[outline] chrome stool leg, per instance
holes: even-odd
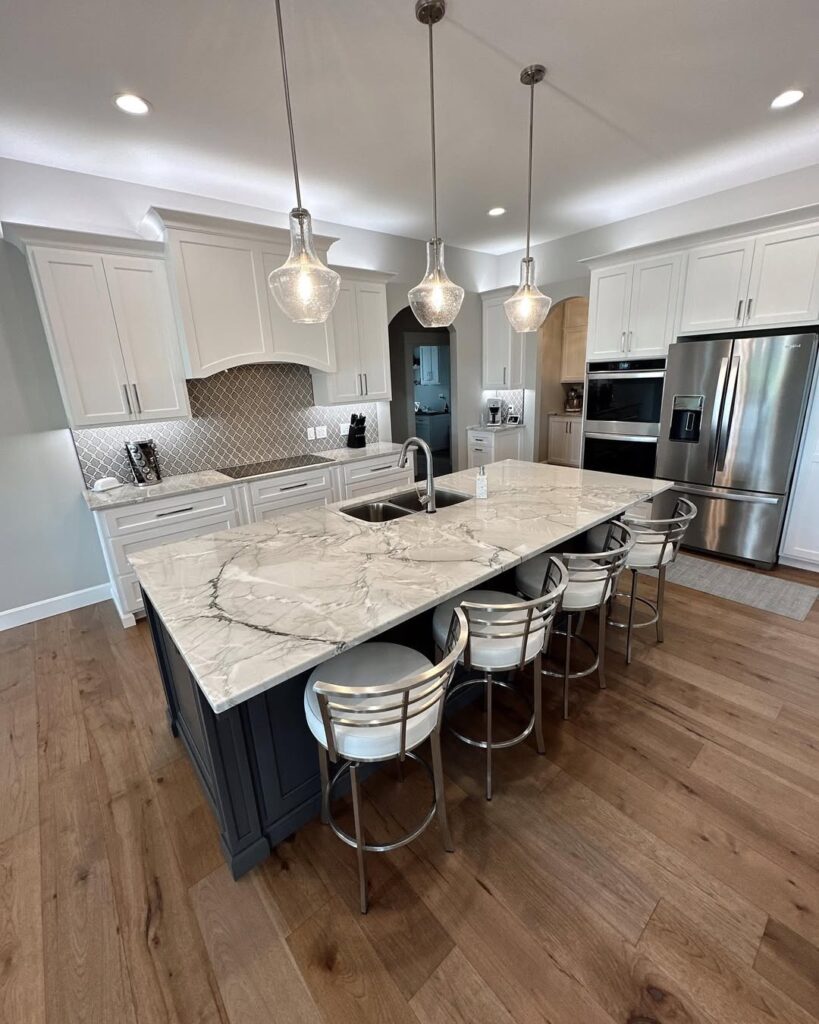
[[[543,730],[542,699],[542,656],[539,652],[534,662],[533,669],[534,692],[533,695],[533,702],[535,721],[535,733],[538,754],[545,755],[545,744]]]
[[[663,618],[664,596],[667,566],[663,565],[659,570],[658,577],[657,604],[657,620],[656,624],[657,642],[662,643],[664,639],[663,626]]]
[[[632,659],[632,649],[634,622],[634,617],[636,598],[637,579],[638,575],[636,569],[631,569],[632,575],[631,593],[630,597],[629,608],[627,632],[626,657],[626,663],[631,665]]]
[[[329,824],[329,777],[328,758],[327,751],[321,743],[317,743],[318,749],[321,789],[321,820],[323,824]]]
[[[569,614],[567,618],[563,681],[563,719],[568,721],[569,715],[569,682],[570,676],[571,654],[572,622],[572,616]]]
[[[607,616],[605,607],[601,606],[598,610],[598,667],[599,687],[602,689],[606,689],[605,662]]]
[[[351,763],[350,770],[351,789],[355,829],[356,845],[359,877],[360,909],[362,914],[366,914],[368,909],[367,894],[367,881],[364,857],[364,844],[363,827],[361,819],[359,780],[357,765]]]
[[[488,802],[492,799],[492,698],[493,682],[491,673],[486,673],[485,680],[486,722],[486,798]]]
[[[448,823],[445,795],[445,787],[442,764],[440,732],[437,728],[430,736],[430,741],[433,769],[433,779],[437,812],[443,845],[446,852],[454,852],[454,846]]]

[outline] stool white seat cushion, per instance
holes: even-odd
[[[569,612],[589,610],[596,608],[609,596],[608,580],[604,579],[598,580],[586,578],[592,574],[584,571],[579,579],[572,580],[572,559],[570,555],[564,560],[570,577],[562,598],[562,609]],[[544,579],[550,555],[542,554],[523,562],[516,570],[516,587],[531,600],[541,593]],[[591,563],[583,560],[582,565],[585,570],[591,568]],[[605,570],[601,568],[601,575],[605,575]]]
[[[509,638],[488,638],[472,637],[470,641],[471,661],[473,667],[486,670],[501,670],[515,667],[520,663],[523,624],[512,628],[520,632],[520,636]],[[433,618],[433,633],[436,645],[441,649],[445,647],[454,609],[465,602],[478,604],[505,605],[521,604],[521,599],[515,595],[487,590],[471,590],[443,603],[436,608]],[[501,610],[475,613],[477,617],[493,623],[501,623],[505,621],[520,622],[527,614],[521,611],[505,612]],[[527,640],[525,660],[529,662],[534,659],[544,646],[545,630],[541,628],[532,630]]]
[[[636,530],[633,532],[634,544],[627,556],[626,563],[627,568],[658,568],[672,561],[674,554],[674,546],[668,542],[663,550],[665,535],[659,532],[640,532]]]
[[[327,738],[314,685],[316,681],[362,687],[382,684],[391,687],[412,675],[432,667],[432,662],[414,649],[391,643],[367,642],[324,662],[313,670],[305,687],[304,708],[308,727],[318,742],[327,748]],[[339,755],[349,759],[388,760],[400,753],[400,724],[380,726],[353,727],[334,724],[334,735]],[[439,708],[437,704],[407,721],[406,749],[411,750],[429,736],[437,722]],[[361,703],[370,706],[382,704],[393,705],[400,701],[400,694],[383,697],[362,694]]]

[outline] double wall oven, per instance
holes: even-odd
[[[633,476],[651,477],[655,475],[657,445],[660,429],[665,366],[665,359],[647,359],[588,363],[585,406],[583,468]]]

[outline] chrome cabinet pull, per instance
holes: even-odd
[[[506,386],[507,378],[507,369],[505,365],[503,368],[503,383],[504,387]]]
[[[138,392],[137,384],[133,382],[132,386],[134,397],[134,402],[136,409],[137,413],[142,413],[142,409],[140,400]]]
[[[632,339],[633,333],[630,329],[627,334],[627,351],[630,352],[632,351]]]
[[[363,396],[363,387],[362,374],[358,372],[357,377],[357,394]]]
[[[737,315],[736,316],[737,323],[741,323],[742,319],[742,311],[744,300],[740,299],[738,303]]]
[[[366,372],[363,374],[364,386],[364,394],[367,395],[369,394],[368,383],[368,376]]]
[[[747,304],[746,312],[745,317],[745,322],[748,323],[751,318],[752,306],[754,299],[749,297]]]
[[[625,346],[626,332],[622,330],[621,335],[621,340],[620,351],[625,353]]]
[[[290,491],[296,489],[307,487],[309,482],[305,481],[303,482],[280,487],[279,490],[281,492]]]
[[[166,517],[193,511],[193,506],[189,506],[183,508],[175,509],[164,512],[157,513],[156,518]]]
[[[133,415],[134,414],[127,385],[123,384],[122,388],[127,406],[129,415]]]

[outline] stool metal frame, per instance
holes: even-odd
[[[538,754],[545,754],[542,716],[541,655],[548,642],[552,624],[568,579],[565,567],[557,558],[550,558],[544,578],[542,595],[534,599],[506,604],[479,603],[475,601],[463,602],[460,607],[466,615],[469,626],[469,634],[463,660],[466,671],[475,668],[484,672],[481,676],[464,680],[449,688],[447,696],[447,705],[464,689],[478,685],[485,687],[486,739],[476,739],[458,731],[448,722],[449,729],[464,744],[486,750],[485,779],[486,800],[492,800],[493,791],[492,751],[520,744],[535,730]],[[499,687],[523,696],[513,683],[495,678],[496,671],[522,670],[528,662],[534,662],[532,712],[524,729],[513,738],[501,741],[493,740],[493,689]],[[477,640],[520,640],[520,653],[508,666],[486,669],[472,661],[473,642]],[[534,656],[526,657],[530,634],[542,630],[545,640]],[[490,614],[503,612],[504,619],[491,619]]]
[[[466,616],[460,609],[454,609],[443,659],[436,664],[394,683],[359,686],[328,683],[317,680],[314,684],[326,736],[326,746],[318,744],[322,794],[321,818],[342,841],[357,851],[361,913],[366,914],[368,907],[365,853],[391,851],[410,843],[422,833],[437,814],[444,847],[449,853],[454,850],[447,820],[440,737],[445,696],[456,665],[468,643],[468,628]],[[359,770],[361,764],[392,760],[397,755],[400,765],[408,758],[422,765],[433,782],[434,796],[429,810],[420,824],[398,840],[386,843],[365,843],[362,821]],[[390,756],[348,758],[339,753],[337,728],[365,730],[385,726],[399,726],[399,750]],[[345,775],[349,775],[352,799],[355,835],[349,834],[338,825],[330,812],[330,801],[333,789]],[[428,735],[431,748],[432,766],[412,751],[427,739],[426,735],[412,748],[407,747],[407,722],[437,706],[437,715],[434,727]],[[331,774],[328,760],[337,767]]]
[[[557,556],[566,563],[568,574],[568,586],[575,584],[593,584],[599,586],[601,595],[599,603],[585,609],[563,610],[566,617],[566,630],[554,629],[553,635],[566,637],[563,672],[543,668],[542,675],[563,679],[563,719],[569,719],[569,695],[570,681],[585,677],[597,671],[600,689],[606,689],[605,665],[606,627],[607,621],[606,606],[615,591],[617,581],[633,543],[631,532],[624,524],[616,521],[609,523],[602,551],[591,553],[566,552]],[[596,609],[598,613],[598,639],[596,651],[589,641],[572,631],[577,616],[579,630],[586,612]],[[595,656],[591,666],[582,670],[571,672],[572,640],[582,643]]]
[[[690,524],[697,515],[697,507],[689,500],[680,496],[676,501],[672,517],[665,519],[647,519],[626,513],[620,519],[634,535],[635,548],[648,543],[657,548],[657,557],[655,565],[635,566],[626,566],[632,573],[630,593],[619,591],[612,595],[616,598],[627,598],[629,602],[627,622],[621,622],[609,617],[609,624],[615,628],[627,630],[626,653],[626,663],[630,664],[632,660],[633,630],[656,625],[657,642],[663,643],[663,608],[667,566],[675,561],[680,546]],[[658,572],[656,603],[636,593],[639,572],[656,568]],[[638,602],[649,609],[650,617],[643,621],[635,622],[635,607]],[[670,550],[670,557],[666,560],[666,553]]]

